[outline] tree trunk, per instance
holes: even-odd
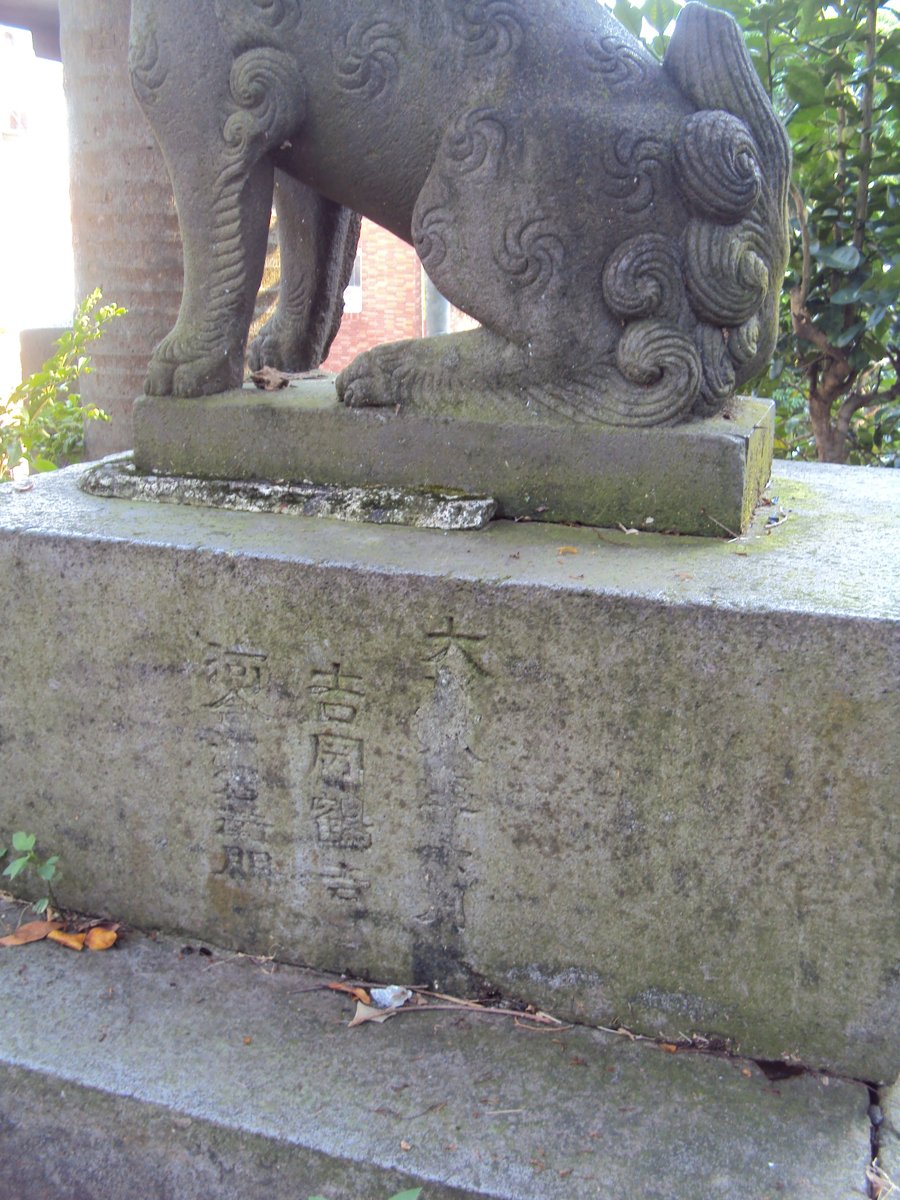
[[[133,399],[142,392],[144,374],[153,348],[176,322],[182,287],[181,245],[169,178],[155,139],[132,93],[128,75],[127,56],[130,0],[60,0],[61,43],[70,125],[70,173],[77,298],[100,286],[105,300],[126,307],[129,315],[112,324],[92,349],[93,371],[81,381],[82,397],[109,413],[110,422],[89,422],[85,433],[89,458],[131,448]]]

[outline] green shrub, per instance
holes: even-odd
[[[101,305],[101,292],[97,290],[83,300],[75,312],[72,327],[56,343],[56,351],[40,370],[19,384],[0,408],[0,481],[12,479],[15,468],[24,460],[30,472],[46,471],[82,459],[84,451],[84,420],[108,420],[105,413],[93,406],[82,407],[79,394],[72,390],[80,376],[90,371],[90,359],[85,348],[100,337],[106,325],[126,312],[114,304]]]

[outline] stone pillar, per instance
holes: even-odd
[[[142,390],[145,370],[153,348],[174,324],[180,303],[182,272],[180,237],[169,178],[155,139],[131,91],[127,67],[130,0],[60,0],[61,41],[70,124],[70,166],[76,286],[79,298],[100,286],[106,301],[113,301],[128,309],[128,315],[110,327],[92,351],[94,371],[81,381],[83,399],[104,409],[111,418],[108,423],[88,422],[86,434],[88,457],[95,457],[132,447],[132,401]]]

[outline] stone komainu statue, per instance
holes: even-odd
[[[380,346],[360,356],[338,379],[338,392],[347,405],[415,403],[417,394],[489,394],[509,405],[511,418],[525,406],[549,409],[562,419],[641,427],[715,414],[741,385],[764,367],[774,346],[778,300],[787,254],[788,145],[731,17],[692,2],[682,10],[662,65],[594,0],[190,0],[132,0],[131,68],[135,89],[159,140],[172,177],[185,249],[185,291],[178,323],[154,353],[146,389],[154,394],[205,395],[238,385],[242,377],[246,339],[264,261],[274,186],[283,279],[277,311],[250,348],[251,363],[300,372],[322,362],[339,324],[362,213],[413,244],[436,287],[483,327],[453,336]]]

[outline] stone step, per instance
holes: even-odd
[[[62,854],[61,902],[81,911],[109,911],[138,927],[163,927],[288,961],[476,994],[487,988],[591,1024],[728,1040],[753,1058],[790,1058],[875,1082],[898,1074],[896,955],[898,587],[895,540],[900,473],[780,465],[755,529],[738,543],[499,521],[474,534],[417,530],[99,499],[79,492],[77,470],[37,479],[31,491],[0,490],[0,832],[33,832],[43,853]]]
[[[386,1200],[401,1188],[423,1187],[423,1200],[489,1197],[493,1200],[617,1200],[638,1195],[644,1200],[770,1200],[806,1196],[834,1200],[863,1195],[870,1154],[869,1093],[863,1085],[826,1075],[804,1074],[772,1082],[753,1061],[678,1051],[582,1027],[524,1026],[512,1017],[451,1011],[401,1013],[384,1024],[347,1028],[354,1002],[323,987],[334,978],[221,952],[185,954],[183,941],[132,932],[111,952],[78,954],[48,942],[0,952],[0,1193],[5,1200],[241,1200],[264,1196],[269,1200]],[[0,910],[4,933],[18,916],[8,904]]]

